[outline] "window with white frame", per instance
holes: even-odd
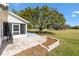
[[[21,34],[20,33],[20,24],[13,24],[12,28],[13,26],[13,29],[12,34],[15,35]]]

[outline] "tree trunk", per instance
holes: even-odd
[[[41,24],[39,27],[39,33],[41,33],[44,28],[43,25],[43,23],[39,23]]]
[[[43,29],[41,26],[39,29],[39,33],[41,33]]]

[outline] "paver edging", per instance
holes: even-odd
[[[57,47],[58,45],[59,47],[59,39],[55,38],[52,39],[56,40],[57,41],[53,43],[47,47],[41,44],[39,45],[41,46],[47,50],[48,52]],[[53,37],[49,37],[51,38]]]

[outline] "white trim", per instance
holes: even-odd
[[[19,36],[20,34],[20,23],[19,25]]]
[[[27,24],[25,24],[25,31],[26,33],[25,34],[27,35]]]
[[[12,32],[11,30],[12,33],[11,34],[13,35],[13,23],[12,26]]]
[[[12,35],[15,35],[13,33],[15,32],[19,32],[18,36],[19,34],[20,36],[20,24],[12,24],[12,31]],[[19,27],[19,31],[14,31],[14,25],[18,25]]]

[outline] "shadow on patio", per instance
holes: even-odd
[[[8,44],[12,44],[13,42],[13,38],[12,40],[8,40],[7,42],[7,40],[3,40],[2,43],[0,50],[0,55],[2,55],[2,54],[6,48]]]

